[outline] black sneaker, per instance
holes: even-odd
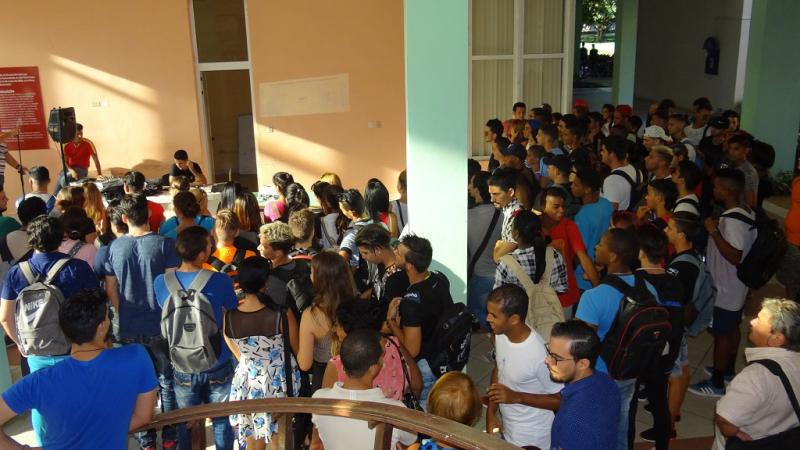
[[[640,433],[640,436],[643,440],[651,442],[655,442],[656,441],[655,436],[656,433],[654,428],[650,428],[650,429],[645,430]],[[676,437],[676,431],[673,429],[670,434],[670,439],[675,439]]]

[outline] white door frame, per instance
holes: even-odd
[[[201,143],[203,153],[208,164],[208,178],[211,183],[216,182],[215,177],[214,162],[208,124],[209,115],[202,77],[202,72],[213,71],[240,70],[247,70],[249,75],[251,106],[253,120],[254,148],[257,165],[259,161],[259,148],[256,104],[254,94],[254,83],[251,63],[249,59],[251,52],[247,1],[243,0],[246,37],[248,60],[244,61],[213,62],[205,63],[199,62],[194,12],[194,0],[190,0],[189,5],[190,22],[197,91],[197,97],[199,105],[200,125],[202,136]]]

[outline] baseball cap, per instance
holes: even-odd
[[[711,118],[709,122],[709,126],[714,128],[723,130],[729,128],[730,124],[729,120],[727,118],[720,116],[716,116]]]
[[[651,138],[655,139],[656,138],[660,139],[665,142],[673,142],[670,136],[666,134],[665,130],[661,127],[656,125],[651,125],[646,128],[644,132],[643,137],[647,138]]]
[[[560,171],[565,173],[569,173],[572,167],[572,163],[569,157],[565,155],[553,155],[551,154],[544,157],[543,162],[547,165],[552,165],[556,167]]]
[[[29,174],[30,178],[38,182],[50,181],[50,176],[49,171],[47,167],[41,166],[34,166],[29,170]]]
[[[527,151],[523,145],[519,144],[512,144],[501,150],[501,154],[505,156],[514,156],[524,161],[527,155]]]

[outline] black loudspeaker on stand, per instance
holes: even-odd
[[[60,151],[62,163],[63,177],[63,186],[67,186],[68,175],[65,158],[64,149],[64,144],[74,139],[76,134],[76,119],[74,107],[63,108],[59,107],[51,109],[48,124],[48,132],[52,139],[60,144]]]

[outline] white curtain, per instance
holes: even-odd
[[[472,61],[472,121],[471,121],[473,156],[489,156],[492,148],[484,142],[483,132],[486,121],[493,118],[504,120],[511,115],[511,107],[514,103],[513,94],[513,60],[492,60],[488,61]]]

